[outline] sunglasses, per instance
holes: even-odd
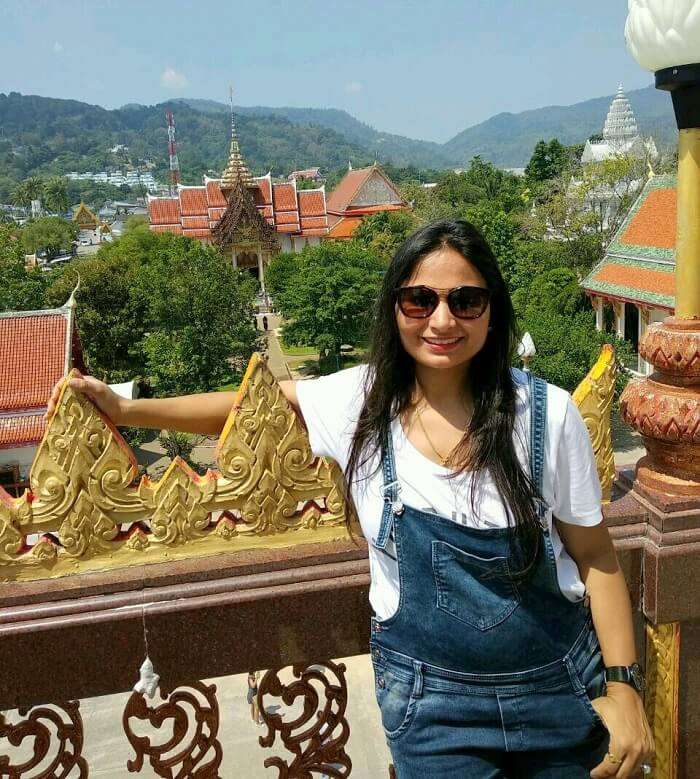
[[[466,320],[479,318],[484,312],[489,304],[491,293],[489,289],[472,286],[462,286],[450,289],[433,288],[421,285],[400,287],[394,290],[399,309],[406,317],[420,319],[430,317],[438,306],[440,300],[445,297],[450,311],[456,318]]]

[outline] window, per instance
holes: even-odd
[[[21,478],[20,474],[19,465],[0,465],[0,486],[13,497],[20,497],[25,490],[29,488],[29,482]]]

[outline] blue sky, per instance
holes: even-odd
[[[424,0],[339,2],[307,0],[237,2],[217,0],[191,2],[152,0],[2,0],[0,7],[0,91],[76,99],[112,108],[131,102],[150,104],[181,96],[227,100],[228,84],[234,83],[236,104],[250,105],[333,107],[343,109],[380,130],[442,142],[469,126],[502,111],[516,112],[553,104],[566,104],[613,93],[621,80],[629,90],[649,85],[654,77],[639,68],[625,48],[623,31],[627,10],[627,0]]]

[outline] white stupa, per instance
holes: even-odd
[[[599,142],[592,142],[588,140],[581,158],[583,164],[601,161],[620,155],[629,155],[642,158],[648,155],[654,160],[659,155],[653,138],[643,139],[639,133],[636,118],[630,103],[624,92],[622,84],[620,84],[616,95],[611,104],[603,129],[603,140]]]

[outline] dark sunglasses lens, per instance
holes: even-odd
[[[400,309],[405,316],[413,318],[423,318],[429,316],[436,308],[438,297],[436,293],[430,289],[419,287],[414,288],[406,288],[399,290],[398,297]]]
[[[452,312],[456,317],[466,319],[474,319],[479,317],[484,313],[489,301],[489,290],[471,287],[461,287],[451,292],[448,297],[449,306]]]

